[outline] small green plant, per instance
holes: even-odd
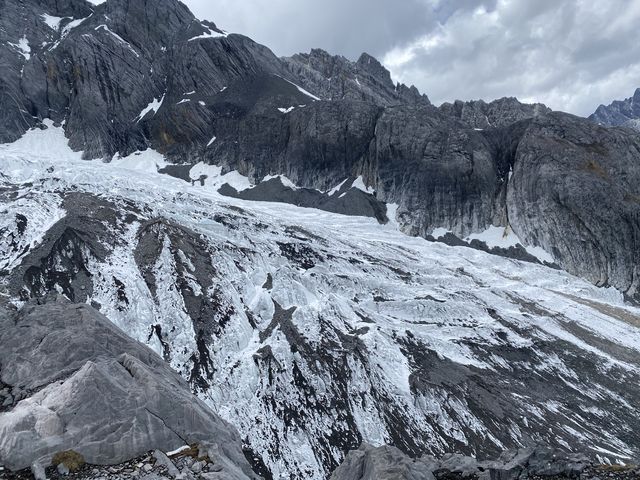
[[[85,461],[82,455],[72,450],[60,452],[55,454],[51,463],[55,466],[62,464],[71,472],[79,470],[85,463]]]

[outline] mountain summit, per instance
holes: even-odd
[[[588,117],[593,121],[599,124],[609,126],[624,126],[640,130],[640,88],[638,88],[632,97],[626,99],[621,101],[613,101],[609,106],[600,105],[594,114]]]

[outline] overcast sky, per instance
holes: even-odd
[[[415,85],[436,104],[457,99],[492,99],[504,96],[515,96],[524,101],[540,101],[553,108],[583,115],[591,114],[598,105],[631,96],[640,83],[640,0],[322,0],[185,0],[193,12],[202,19],[209,19],[225,30],[247,35],[271,48],[277,55],[288,55],[318,47],[354,60],[365,51],[379,58],[392,73],[394,80]]]

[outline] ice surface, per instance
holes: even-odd
[[[241,191],[252,183],[237,172],[224,173],[221,167],[199,163],[190,170],[191,179],[207,175],[204,188],[157,172],[166,162],[161,154],[149,150],[107,162],[81,160],[81,153],[70,151],[63,130],[47,120],[45,130],[32,129],[14,144],[0,145],[1,184],[17,186],[32,195],[6,201],[0,216],[0,231],[11,228],[19,211],[30,220],[22,245],[36,245],[52,224],[69,213],[62,209],[58,192],[71,190],[91,193],[119,204],[131,201],[149,219],[163,218],[191,231],[207,246],[216,275],[209,290],[191,273],[197,260],[175,250],[166,235],[160,237],[159,255],[148,272],[156,281],[157,294],[150,292],[134,257],[140,223],[133,222],[115,236],[109,258],[88,263],[95,282],[93,298],[114,323],[161,354],[164,348],[149,326],[159,324],[171,349],[171,365],[188,378],[192,356],[199,354],[194,325],[175,281],[178,262],[186,265],[185,284],[195,295],[215,301],[229,317],[206,319],[206,324],[219,326],[205,347],[215,371],[208,387],[197,393],[215,410],[241,430],[253,450],[259,453],[278,479],[298,472],[301,478],[324,478],[326,471],[318,452],[339,462],[343,453],[330,442],[356,430],[364,441],[377,445],[393,441],[395,429],[401,428],[426,451],[445,451],[454,440],[462,447],[477,442],[499,446],[512,439],[559,438],[559,430],[549,433],[548,426],[562,425],[565,438],[575,437],[612,458],[629,456],[634,450],[615,429],[603,433],[602,422],[630,422],[638,412],[623,390],[638,378],[640,346],[639,309],[625,303],[621,293],[611,288],[599,288],[566,272],[500,257],[465,247],[451,247],[402,234],[394,223],[397,205],[387,205],[390,224],[380,226],[375,219],[346,216],[279,203],[245,201],[219,195],[217,189],[226,182]],[[480,414],[474,396],[458,389],[472,381],[454,377],[468,371],[471,378],[510,379],[514,390],[519,382],[538,378],[567,385],[562,394],[542,399],[524,387],[502,399],[501,407],[510,409],[507,424]],[[511,233],[496,227],[472,236],[493,246],[512,246],[519,240]],[[119,305],[111,277],[115,276],[125,284],[130,305]],[[0,268],[12,269],[20,262],[20,254],[10,254]],[[274,302],[291,312],[276,322]],[[10,237],[0,235],[0,251],[9,250]],[[421,360],[410,346],[417,345],[429,356]],[[419,379],[430,382],[428,388],[411,387]],[[370,193],[361,177],[353,185]],[[433,236],[443,236],[447,230],[435,230]],[[446,361],[446,373],[437,370]],[[505,387],[496,381],[493,391]],[[283,176],[283,183],[296,186]]]
[[[143,109],[135,120],[139,123],[148,113],[153,112],[154,116],[162,105],[166,96],[164,95],[159,99],[154,98],[148,105],[148,106]]]

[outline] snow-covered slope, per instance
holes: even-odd
[[[393,444],[408,453],[460,451],[475,454],[489,454],[541,440],[568,449],[587,449],[612,461],[639,455],[640,310],[626,305],[619,291],[597,287],[561,271],[407,236],[371,218],[344,216],[282,204],[255,202],[220,196],[216,191],[157,173],[156,167],[165,164],[161,156],[149,151],[108,163],[83,161],[68,149],[62,131],[50,125],[48,129],[31,131],[15,144],[0,146],[0,262],[3,294],[15,301],[57,289],[76,301],[90,302],[130,336],[147,344],[190,381],[193,390],[217,412],[240,430],[256,469],[275,478],[324,479],[362,440],[374,445]]]

